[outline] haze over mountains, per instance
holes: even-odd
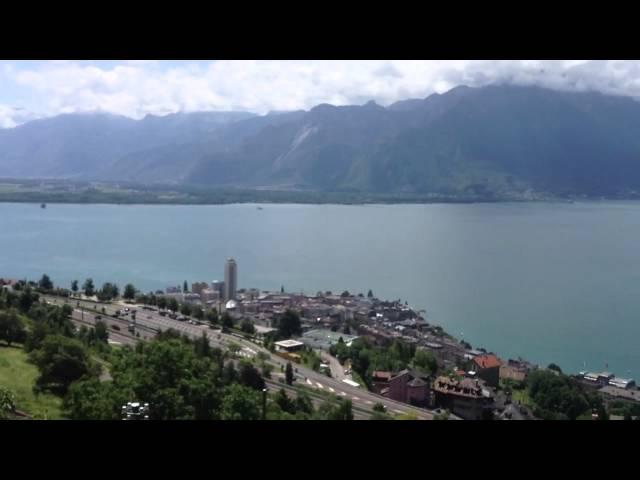
[[[197,185],[201,186],[340,191],[461,194],[472,193],[502,196],[519,195],[529,191],[560,195],[615,195],[640,191],[640,103],[631,98],[606,96],[595,92],[571,93],[531,87],[491,86],[479,88],[458,87],[444,94],[398,102],[385,108],[372,102],[362,106],[318,105],[309,111],[277,112],[263,116],[242,112],[207,112],[174,114],[162,117],[148,116],[140,121],[108,114],[71,114],[35,121],[10,129],[0,130],[0,178],[64,178],[103,181]]]

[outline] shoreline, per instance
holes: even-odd
[[[97,205],[130,206],[220,206],[243,205],[289,205],[312,206],[402,206],[427,205],[507,205],[524,204],[528,205],[535,204],[562,204],[566,205],[577,204],[590,204],[632,202],[640,202],[640,198],[623,198],[607,199],[591,198],[569,201],[562,199],[524,200],[515,200],[511,199],[499,200],[452,201],[436,200],[410,201],[406,200],[392,201],[351,202],[329,201],[324,202],[308,201],[291,201],[287,200],[277,201],[255,200],[216,202],[201,202],[195,201],[191,202],[151,201],[95,201],[91,200],[83,201],[74,200],[28,199],[23,200],[17,199],[0,199],[0,204],[9,205]]]

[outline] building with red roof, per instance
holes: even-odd
[[[482,354],[484,355],[477,356],[472,359],[472,369],[477,373],[479,377],[485,381],[487,385],[496,388],[499,383],[501,361],[493,354]]]

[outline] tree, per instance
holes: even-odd
[[[228,385],[236,382],[238,378],[238,373],[235,368],[233,362],[229,362],[224,366],[222,376],[222,380],[223,384]]]
[[[106,323],[102,321],[95,321],[95,337],[97,341],[107,344],[109,336],[108,328]]]
[[[386,412],[386,408],[383,404],[378,402],[373,407],[373,411],[376,412],[384,413]]]
[[[343,329],[343,333],[346,335],[350,335],[351,334],[351,330],[349,325],[347,324],[346,323]]]
[[[551,370],[555,371],[561,374],[562,372],[561,368],[556,364],[555,363],[551,363],[550,365],[549,363],[548,369]]]
[[[557,418],[561,415],[572,420],[574,420],[590,408],[590,404],[582,391],[580,385],[569,377],[562,374],[558,374],[548,370],[538,370],[531,373],[527,380],[530,398],[534,401],[538,409],[536,416],[540,416],[544,418]]]
[[[164,310],[167,306],[167,302],[166,298],[161,296],[157,298],[157,305],[159,308]]]
[[[250,363],[246,361],[241,361],[239,371],[240,383],[255,390],[261,390],[265,388],[265,384],[264,380],[257,369]]]
[[[179,307],[178,304],[177,300],[173,297],[170,297],[168,301],[168,306],[167,304],[168,309],[174,312],[177,312]]]
[[[211,309],[206,312],[206,318],[209,323],[213,325],[218,323],[218,314],[216,309]]]
[[[211,349],[208,337],[203,330],[200,337],[194,341],[194,351],[198,357],[206,357],[210,355]]]
[[[27,333],[20,319],[15,311],[11,310],[6,312],[0,312],[0,340],[4,340],[9,347],[14,342],[24,343],[26,339]]]
[[[52,290],[54,286],[53,283],[48,275],[44,274],[38,283],[39,287],[44,290]]]
[[[75,420],[116,420],[120,418],[120,412],[117,405],[124,403],[125,399],[123,398],[122,402],[118,402],[114,397],[116,393],[111,382],[102,382],[97,378],[91,378],[86,380],[74,382],[70,387],[64,398],[63,406],[69,418]]]
[[[348,290],[346,290],[341,293],[341,297],[345,298],[350,296],[350,294]]]
[[[0,420],[7,419],[15,410],[15,396],[12,391],[2,387],[0,387]]]
[[[438,367],[437,362],[433,354],[427,350],[421,349],[417,349],[414,355],[413,360],[413,365],[419,369],[432,375],[436,373]]]
[[[135,298],[136,294],[136,290],[134,286],[134,285],[130,284],[130,283],[125,286],[123,294],[123,298],[126,300],[132,300]]]
[[[95,287],[92,278],[87,278],[89,279],[86,279],[83,285],[83,289],[85,296],[90,297],[94,295],[95,291]]]
[[[221,320],[222,327],[226,329],[231,328],[235,325],[232,318],[229,313],[225,311],[222,315]]]
[[[250,320],[246,319],[244,319],[241,324],[241,331],[242,331],[249,334],[254,334],[255,332],[255,328],[253,324]]]
[[[185,419],[219,419],[222,390],[219,367],[210,358],[197,356],[193,345],[172,333],[171,336],[159,337],[149,342],[141,342],[137,344],[134,351],[129,350],[123,351],[111,369],[114,387],[125,396],[124,401],[136,400],[150,403],[150,418],[154,420]]]
[[[57,393],[66,393],[71,383],[91,373],[92,369],[87,351],[80,341],[59,335],[52,335],[45,337],[39,349],[33,351],[30,355],[32,362],[38,367],[40,374],[36,381],[36,390],[50,390]]]
[[[188,316],[191,314],[191,310],[192,310],[190,305],[186,303],[182,303],[184,304],[181,304],[180,311],[183,315]]]
[[[74,293],[75,295],[78,291],[78,280],[73,280],[71,284],[71,289]]]
[[[225,393],[222,403],[221,419],[225,420],[258,420],[262,418],[261,395],[262,394],[252,389],[238,384],[234,384],[227,387]]]
[[[37,303],[39,299],[39,295],[32,290],[31,287],[27,286],[21,292],[19,298],[18,305],[19,309],[22,313],[26,313],[30,311],[32,306]]]
[[[108,282],[103,284],[102,288],[98,295],[99,300],[107,300],[105,301],[111,300],[115,298],[119,295],[119,290],[117,285]]]
[[[188,284],[186,280],[185,279],[183,286],[183,292],[185,293],[189,291]]]
[[[368,299],[369,298],[373,298],[373,296],[374,296],[372,291],[370,288],[367,294]]]
[[[192,314],[196,319],[201,320],[204,318],[204,314],[203,309],[199,306],[195,306],[193,309]]]
[[[287,384],[288,385],[292,385],[292,384],[294,380],[294,376],[292,364],[289,362],[287,362],[285,372],[285,380]]]
[[[296,408],[295,404],[287,395],[284,389],[281,388],[274,397],[274,403],[276,403],[281,410],[290,414],[296,414]]]
[[[310,398],[305,391],[300,392],[295,400],[295,411],[300,412],[307,414],[312,414],[314,410],[313,405]]]
[[[261,369],[261,374],[263,378],[271,379],[271,371],[273,370],[273,366],[271,364],[263,363]]]
[[[298,313],[290,309],[287,309],[283,316],[279,319],[278,324],[278,337],[281,339],[286,339],[290,338],[295,335],[301,335],[302,331],[300,319]]]
[[[284,287],[282,284],[281,289],[281,293],[284,293]]]

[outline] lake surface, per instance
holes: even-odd
[[[222,279],[225,258],[233,256],[238,264],[238,286],[299,291],[312,294],[320,290],[366,292],[371,288],[378,298],[407,300],[412,307],[427,309],[427,320],[476,346],[492,350],[504,358],[520,356],[544,365],[555,361],[566,371],[591,370],[610,370],[620,376],[640,376],[640,202],[598,202],[565,204],[381,205],[351,206],[327,205],[265,205],[261,211],[255,205],[183,206],[48,205],[47,210],[31,204],[0,204],[0,277],[38,279],[47,272],[57,284],[69,287],[71,280],[92,277],[97,285],[110,280],[121,286],[130,281],[145,292],[193,281]]]

